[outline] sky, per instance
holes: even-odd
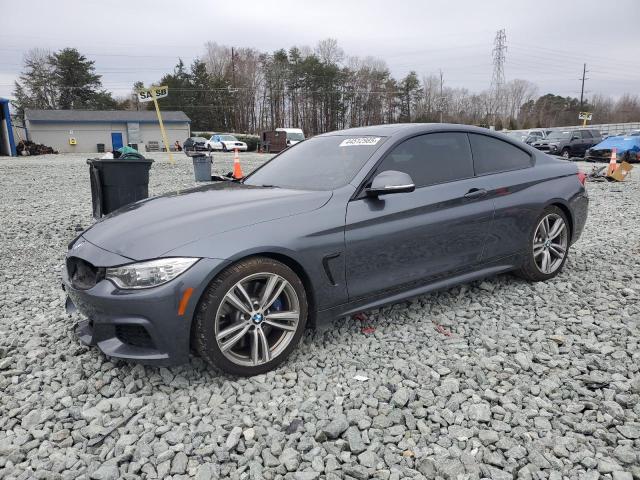
[[[506,32],[505,76],[507,81],[518,78],[529,80],[538,86],[540,94],[549,93],[579,97],[583,64],[587,64],[586,97],[599,93],[618,97],[624,93],[640,94],[640,0],[553,0],[450,0],[444,1],[390,0],[254,1],[235,0],[230,2],[191,0],[180,2],[160,0],[56,0],[0,1],[0,97],[12,97],[13,83],[20,73],[25,52],[36,47],[54,50],[73,46],[93,61],[105,88],[120,96],[128,94],[137,79],[149,84],[173,69],[179,57],[188,64],[203,53],[207,40],[234,47],[249,47],[268,52],[293,46],[315,46],[319,40],[330,37],[337,39],[347,55],[376,57],[385,61],[395,77],[400,78],[413,70],[421,77],[442,71],[445,85],[477,92],[490,88],[492,72],[492,47],[497,30],[504,28]]]

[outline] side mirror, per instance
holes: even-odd
[[[407,193],[415,190],[415,185],[410,176],[406,173],[398,171],[389,170],[378,173],[373,179],[371,186],[365,190],[368,197],[376,197],[383,195],[398,193]]]

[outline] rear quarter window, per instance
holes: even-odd
[[[519,148],[509,143],[496,138],[485,135],[469,133],[469,136],[473,157],[475,171],[476,175],[481,175],[525,168],[532,166],[532,158],[530,154]]]

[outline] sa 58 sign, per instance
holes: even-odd
[[[160,86],[158,87],[152,87],[147,89],[139,90],[138,93],[138,98],[140,102],[149,102],[153,100],[153,94],[155,93],[155,99],[163,98],[168,96],[168,86]]]

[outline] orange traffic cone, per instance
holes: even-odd
[[[239,154],[238,149],[234,149],[234,165],[233,176],[235,179],[239,179],[244,177],[240,163]]]
[[[617,160],[617,148],[613,147],[611,151],[611,156],[609,165],[608,170],[608,175],[612,174],[616,171],[618,167]]]

